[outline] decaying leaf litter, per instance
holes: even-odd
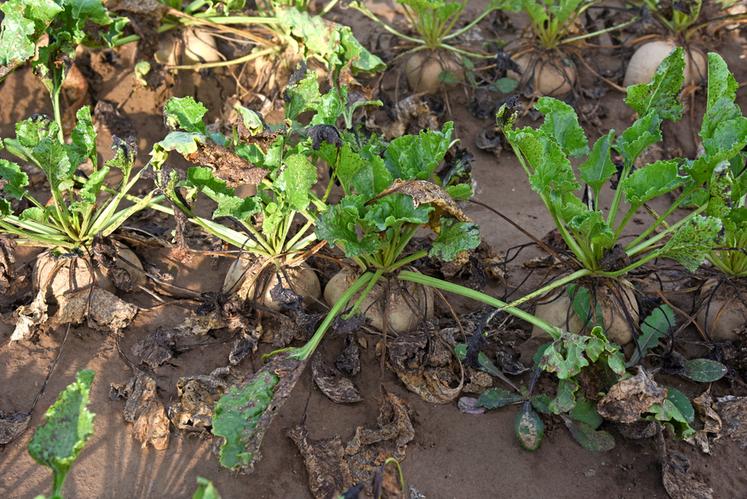
[[[559,431],[556,426],[566,426],[573,439],[586,448],[607,448],[613,428],[640,426],[644,435],[660,434],[684,436],[703,450],[724,439],[743,440],[743,426],[739,416],[742,405],[738,383],[744,367],[739,364],[740,341],[698,349],[698,344],[682,346],[680,325],[688,320],[689,306],[681,301],[671,303],[677,310],[676,322],[666,313],[650,315],[649,330],[642,330],[648,341],[636,354],[641,358],[652,352],[656,355],[630,380],[605,380],[604,369],[619,367],[610,359],[598,365],[596,349],[602,339],[580,342],[572,337],[557,345],[554,353],[562,357],[548,357],[540,364],[544,372],[556,373],[561,382],[555,387],[545,374],[539,377],[531,362],[517,363],[517,342],[502,340],[508,330],[521,329],[522,324],[500,316],[494,321],[500,326],[477,327],[465,313],[464,305],[436,299],[436,321],[404,334],[382,336],[370,327],[349,319],[336,321],[329,335],[330,346],[341,352],[319,352],[310,359],[308,372],[321,392],[337,401],[351,402],[365,396],[366,391],[354,388],[361,383],[360,370],[392,369],[399,380],[389,380],[401,390],[408,389],[430,403],[454,402],[461,393],[476,395],[480,412],[517,404],[516,421],[525,430],[522,436],[537,435],[538,421],[544,421],[552,435]],[[200,295],[190,283],[183,289],[178,286],[158,286],[168,291],[155,301],[145,295],[135,300],[141,313],[152,313],[148,307],[174,306],[167,301],[186,301],[192,309],[185,321],[152,328],[133,342],[126,338],[137,310],[121,292],[123,312],[112,322],[103,306],[115,303],[109,291],[96,288],[83,289],[48,306],[40,299],[24,302],[22,328],[15,337],[22,341],[52,333],[61,324],[84,324],[81,329],[100,329],[119,336],[116,358],[132,370],[113,382],[119,386],[112,393],[125,398],[124,420],[131,423],[132,433],[142,444],[161,449],[181,434],[172,429],[196,430],[196,434],[208,436],[217,400],[234,386],[274,387],[269,407],[278,407],[290,394],[305,364],[280,357],[263,371],[256,347],[267,340],[279,347],[309,338],[324,315],[322,303],[312,305],[312,313],[291,308],[280,312],[239,304],[218,293]],[[416,264],[419,271],[466,279],[470,286],[489,283],[508,302],[524,294],[509,286],[505,292],[499,288],[507,282],[491,279],[499,276],[520,290],[543,272],[526,271],[516,267],[512,248],[507,248],[504,261],[477,256],[454,261],[470,268],[466,272],[435,260]],[[442,122],[453,117],[449,100],[441,104],[438,96],[413,105],[397,99],[385,98],[384,110],[394,102],[398,102],[389,118],[396,123],[387,139],[392,140],[406,131],[416,133],[423,127],[440,129]],[[687,460],[670,451],[661,458],[664,488],[674,497],[689,484],[707,496],[707,477],[690,475]],[[403,188],[396,183],[378,195],[406,194],[417,203],[432,203],[438,214],[428,221],[439,231],[439,216],[444,213],[464,222],[470,220],[448,202],[440,202],[432,195],[437,189],[415,191],[410,188],[423,180],[406,180]],[[247,450],[258,457],[261,438],[272,419],[255,413],[260,428],[248,443],[234,440],[236,457]],[[658,388],[646,383],[632,390],[623,384],[647,373],[661,382],[659,375],[676,376],[685,395],[669,385]],[[184,362],[193,351],[225,347],[219,359],[196,370]],[[316,496],[348,482],[328,477],[340,470],[321,473],[310,468],[307,476],[313,493],[315,480],[324,482]],[[213,147],[192,159],[222,171],[228,165],[227,186],[235,181],[230,165],[222,164]],[[4,432],[15,436],[24,423],[24,412],[3,412]],[[720,382],[713,386],[717,395],[706,395],[700,384],[694,389],[681,385],[684,378],[707,384],[724,376],[731,381],[731,393]],[[358,481],[377,482],[373,467],[383,465],[369,456],[356,461],[360,469],[369,468]],[[314,452],[309,450],[312,441],[303,428],[295,435],[308,449],[300,451],[307,465]],[[443,180],[459,169],[460,158],[448,157],[439,177]],[[608,392],[598,405],[598,413],[613,421],[601,424],[587,407],[599,399],[600,390]],[[200,241],[190,249],[229,254],[224,248]],[[572,293],[568,308],[583,317],[584,303]],[[661,306],[661,302],[642,304],[641,320]],[[270,373],[264,384],[250,385],[256,371]],[[414,252],[428,243],[415,239],[407,246]],[[327,263],[318,265],[324,281],[330,278]],[[571,352],[584,342],[584,355],[576,359]],[[356,425],[352,424],[337,443],[341,447]],[[582,123],[587,123],[583,104],[576,103]],[[150,274],[161,277],[166,275],[146,262]],[[319,256],[339,258],[339,253],[324,251]],[[368,126],[373,130],[383,121],[380,116]],[[365,433],[366,424],[356,429],[354,437]],[[595,371],[586,371],[583,362],[595,365]],[[603,350],[603,354],[615,359],[616,352]],[[476,322],[480,322],[488,311],[481,311]],[[216,261],[220,256],[206,256],[206,261]],[[6,264],[4,276],[14,276]],[[669,323],[662,327],[659,318],[666,317]],[[518,338],[524,340],[528,332],[525,328]],[[692,400],[691,408],[683,403],[683,398]],[[567,258],[567,247],[557,250]],[[182,371],[178,377],[171,374],[175,368]],[[321,453],[339,455],[338,449]],[[148,216],[138,218],[148,226]],[[700,320],[700,325],[714,323],[710,320]],[[12,262],[13,256],[5,256],[5,263]],[[212,292],[220,286],[199,290]],[[472,145],[462,136],[463,144]],[[258,352],[268,351],[261,345]]]

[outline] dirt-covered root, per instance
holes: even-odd
[[[115,242],[113,247],[114,253],[111,264],[106,266],[88,256],[73,254],[64,254],[56,255],[51,249],[42,253],[37,257],[33,271],[32,280],[36,291],[47,290],[46,298],[57,300],[64,295],[94,285],[99,288],[112,292],[118,289],[125,289],[130,290],[144,283],[146,279],[142,263],[135,253],[121,243]]]
[[[650,82],[662,61],[678,46],[675,41],[667,39],[648,42],[638,47],[629,61],[624,78],[624,86]],[[697,48],[691,47],[685,49],[686,60],[685,65],[686,84],[694,84],[702,82],[706,78],[707,70],[707,63],[705,54]]]
[[[735,341],[741,333],[747,331],[747,285],[734,283],[711,278],[705,282],[701,288],[698,300],[699,306],[697,318],[699,324],[713,341]]]
[[[558,97],[568,94],[573,88],[577,79],[577,71],[575,63],[571,59],[564,57],[554,57],[538,52],[531,52],[520,56],[515,61],[521,71],[520,81],[522,85],[531,84],[532,89],[537,93],[546,96]]]
[[[601,322],[605,333],[610,340],[620,345],[625,345],[633,341],[633,330],[639,323],[639,309],[633,287],[628,281],[622,280],[601,282],[596,286],[592,295],[592,308],[601,311],[601,319],[596,315],[588,317],[579,317],[574,311],[570,297],[565,289],[545,298],[536,306],[535,315],[550,324],[577,334],[584,332],[588,333],[593,326]],[[544,331],[535,326],[532,333],[533,338],[547,335]]]
[[[434,296],[431,288],[408,282],[402,282],[394,278],[380,280],[362,302],[361,309],[371,326],[381,331],[389,330],[401,334],[414,330],[425,320],[433,319],[434,313]],[[343,269],[332,277],[325,287],[324,298],[328,305],[332,306],[337,302],[345,291],[355,280],[357,276],[352,270]],[[358,295],[350,302],[354,303]]]
[[[282,311],[285,304],[272,296],[272,291],[279,283],[282,288],[291,290],[297,295],[302,298],[305,305],[312,304],[321,298],[321,285],[315,271],[304,263],[291,266],[278,267],[263,260],[242,257],[235,260],[230,267],[224,280],[223,293],[236,293],[242,300],[255,300],[260,304],[274,311]]]
[[[464,75],[464,69],[460,62],[453,53],[446,51],[435,51],[426,50],[413,53],[406,59],[403,69],[410,88],[414,93],[434,94],[453,82],[463,81]]]
[[[181,36],[166,36],[161,39],[159,43],[158,49],[154,56],[157,63],[169,65],[203,63],[217,62],[225,59],[218,49],[215,39],[209,32],[203,29],[191,28],[187,28],[182,31]]]

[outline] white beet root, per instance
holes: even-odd
[[[381,281],[377,283],[362,303],[361,308],[372,327],[384,332],[385,318],[388,328],[398,334],[402,334],[414,330],[425,320],[431,319],[434,314],[434,296],[431,288],[408,282],[402,282],[396,279],[390,279],[388,283]],[[328,305],[333,306],[355,280],[357,276],[354,272],[348,269],[343,269],[332,277],[325,287],[324,298]],[[384,294],[388,286],[388,294],[385,299]],[[358,295],[348,304],[354,303]]]
[[[281,270],[272,265],[263,267],[263,262],[242,257],[234,261],[230,267],[224,280],[223,293],[235,292],[242,300],[251,300],[256,298],[259,303],[275,311],[282,311],[282,304],[273,299],[271,293],[273,288],[280,282],[282,287],[290,289],[300,296],[306,305],[313,303],[321,297],[321,286],[315,271],[304,263],[294,266],[284,266]],[[256,285],[260,278],[264,287],[260,293],[256,293]]]
[[[142,264],[134,252],[120,243],[115,242],[117,249],[117,261],[115,261],[115,269],[107,269],[100,266],[95,269],[95,282],[92,278],[92,264],[88,263],[84,257],[78,256],[56,256],[50,251],[43,252],[36,259],[32,278],[35,290],[40,291],[45,287],[47,291],[47,297],[57,299],[63,295],[95,284],[97,287],[115,293],[116,288],[110,277],[110,272],[127,272],[133,285],[143,284],[146,278],[144,273]]]
[[[186,64],[215,62],[223,60],[224,58],[218,49],[214,38],[208,31],[199,29],[187,28],[182,33],[181,38],[173,36],[169,37],[163,37],[159,43],[159,48],[154,57],[158,63],[168,65]]]
[[[702,287],[700,293],[700,306],[697,317],[699,323],[713,341],[733,341],[738,339],[740,332],[747,330],[747,288],[735,286],[728,283],[724,283],[716,289],[719,282],[715,279],[709,279]]]
[[[611,288],[606,285],[599,285],[596,292],[596,301],[601,308],[603,317],[604,331],[608,339],[620,345],[625,345],[633,341],[633,334],[626,313],[622,309]],[[556,294],[543,300],[545,303],[538,304],[535,310],[535,315],[550,324],[577,334],[585,330],[589,330],[586,318],[580,318],[572,310],[570,297],[564,289],[560,295]],[[639,319],[639,310],[632,285],[626,281],[620,281],[615,291],[619,291],[620,297],[625,304],[627,312],[633,324],[637,326]],[[544,331],[535,326],[531,337],[546,336]]]
[[[458,60],[451,54],[447,52],[420,51],[413,54],[407,59],[403,68],[410,88],[413,92],[427,94],[434,94],[444,88],[445,84],[441,76],[442,73],[448,72],[460,82],[464,76],[464,70]]]
[[[656,40],[642,45],[635,51],[628,64],[624,80],[624,87],[642,83],[650,83],[659,65],[678,45],[672,40]],[[685,73],[686,77],[685,82],[689,84],[700,83],[705,79],[707,72],[707,63],[705,54],[698,49],[693,48],[686,50]]]
[[[530,53],[518,57],[515,61],[521,71],[521,80],[523,84],[531,83],[533,90],[538,93],[545,96],[559,97],[569,93],[575,84],[577,77],[576,65],[569,59],[549,59],[535,53]]]

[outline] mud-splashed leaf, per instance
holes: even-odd
[[[477,406],[490,410],[501,408],[510,405],[518,403],[524,399],[523,395],[501,388],[490,388],[481,394],[477,401]]]
[[[447,191],[432,182],[425,180],[404,180],[396,179],[391,186],[378,194],[376,198],[380,198],[393,193],[400,193],[411,197],[415,207],[422,205],[430,205],[436,208],[436,213],[440,214],[444,213],[462,222],[471,222],[471,220],[459,207],[456,203],[449,195]]]
[[[320,390],[331,400],[336,403],[345,404],[360,402],[362,398],[358,390],[351,380],[344,376],[334,368],[327,365],[318,353],[312,360],[312,376],[315,383]]]
[[[700,358],[700,359],[686,360],[682,374],[693,381],[705,383],[715,382],[722,378],[727,373],[727,367],[721,363],[710,359]]]
[[[529,402],[525,402],[522,408],[517,415],[515,422],[515,432],[520,445],[526,450],[533,451],[540,447],[544,434],[544,425],[538,413],[534,410]]]
[[[621,381],[611,387],[607,394],[597,403],[597,410],[601,416],[608,420],[623,423],[632,423],[639,420],[642,414],[649,411],[652,405],[662,403],[666,397],[666,390],[658,385],[654,380],[650,378],[641,367],[637,375]]]
[[[615,441],[613,436],[608,432],[601,430],[597,430],[585,423],[579,421],[575,421],[563,415],[562,419],[565,425],[577,443],[587,450],[595,452],[606,452],[612,450],[615,446]]]

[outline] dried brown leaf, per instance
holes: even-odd
[[[142,373],[135,376],[125,385],[112,385],[112,398],[126,398],[125,406],[123,412],[125,421],[133,423],[134,437],[139,441],[144,449],[149,443],[157,450],[164,450],[168,447],[169,439],[169,422],[163,405],[157,395],[157,387],[155,379]]]
[[[29,424],[31,419],[31,414],[18,412],[7,413],[0,411],[0,445],[5,445],[13,441],[21,435],[25,431]]]
[[[458,206],[457,204],[443,188],[431,182],[422,180],[406,180],[396,179],[391,186],[380,193],[375,199],[380,198],[393,193],[400,193],[412,197],[413,203],[416,207],[422,204],[432,204],[436,209],[436,213],[431,218],[437,220],[441,214],[445,213],[462,222],[470,222],[471,220]]]
[[[134,344],[131,350],[133,355],[139,362],[148,366],[152,369],[155,369],[169,360],[173,357],[175,345],[175,340],[173,331],[167,330],[159,327],[154,333],[141,340]]]
[[[318,353],[312,360],[312,376],[315,383],[322,392],[331,400],[336,403],[343,404],[360,402],[362,398],[358,390],[351,380],[340,373],[337,369],[327,365]]]
[[[309,438],[307,429],[301,425],[290,430],[288,434],[302,455],[307,472],[309,487],[313,496],[318,499],[329,499],[346,490],[353,485],[353,479],[345,455],[342,441],[338,435],[331,439],[313,440]]]
[[[662,466],[662,479],[664,487],[667,492],[672,499],[713,499],[713,492],[712,488],[694,476],[689,469],[690,465],[688,459],[685,455],[675,451],[664,452]]]
[[[180,430],[199,431],[209,430],[212,425],[213,410],[216,402],[227,389],[229,383],[224,379],[225,371],[217,370],[209,375],[202,375],[183,377],[179,378],[176,385],[178,401],[169,407],[168,415],[175,427]]]
[[[59,309],[50,323],[53,328],[68,324],[81,324],[86,318],[89,327],[97,330],[117,332],[123,330],[131,323],[138,311],[137,307],[122,300],[110,292],[94,287],[87,289],[83,289],[58,297]]]
[[[256,167],[227,148],[211,143],[200,144],[196,152],[186,156],[187,160],[195,164],[213,167],[217,176],[226,181],[227,185],[233,188],[246,185],[256,187],[268,173],[268,170]]]
[[[639,373],[632,377],[621,381],[611,387],[606,396],[599,401],[597,405],[598,413],[607,420],[622,423],[632,423],[638,421],[642,413],[646,412],[654,404],[663,402],[667,395],[667,390],[661,387],[652,379],[646,373],[643,369],[639,368]]]
[[[716,409],[723,424],[721,436],[730,438],[734,440],[743,448],[747,448],[747,397],[726,396],[717,399]]]

